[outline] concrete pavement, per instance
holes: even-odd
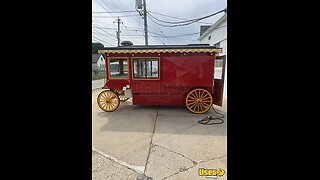
[[[197,123],[197,121],[209,115],[216,116],[213,111],[200,115],[192,114],[184,107],[133,106],[130,101],[121,104],[116,111],[109,113],[100,110],[96,102],[96,98],[102,90],[98,89],[93,91],[92,96],[92,134],[93,150],[96,154],[93,153],[92,168],[92,175],[93,179],[146,179],[150,177],[153,179],[206,179],[206,177],[199,177],[198,172],[199,168],[222,169],[227,172],[227,152],[226,154],[227,121],[226,112],[223,124],[209,125],[202,125]],[[217,179],[227,179],[227,173],[226,173]]]
[[[116,163],[110,159],[94,151],[92,151],[92,179],[100,180],[111,179],[135,179],[140,175],[137,172],[118,163]]]
[[[96,80],[92,81],[92,90],[95,90],[103,87],[105,83],[105,79],[99,79],[101,80]]]

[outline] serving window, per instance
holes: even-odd
[[[110,58],[109,61],[109,77],[112,79],[128,79],[128,59],[120,58]]]
[[[159,79],[159,58],[133,58],[133,78],[140,79],[138,78],[145,79]]]

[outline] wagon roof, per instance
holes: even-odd
[[[189,44],[187,45],[151,45],[147,46],[141,45],[126,46],[112,47],[106,47],[102,50],[99,50],[99,53],[163,53],[167,52],[182,53],[197,53],[202,52],[207,53],[205,52],[214,53],[220,53],[222,52],[222,48],[218,48],[214,46],[210,46],[209,44]]]

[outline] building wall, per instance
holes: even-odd
[[[101,70],[105,69],[105,61],[103,57],[104,56],[100,56],[99,60],[97,62],[97,69],[98,67],[100,71]],[[102,68],[104,69],[101,69]]]
[[[227,38],[227,31],[226,33],[227,27],[227,21],[223,21],[211,32],[205,36],[199,41],[202,43],[207,43],[211,45],[213,45],[217,43],[222,41]],[[210,36],[212,37],[209,37]]]
[[[217,48],[218,47],[222,48],[222,53],[217,54],[220,56],[223,55],[227,55],[227,21],[228,20],[224,20],[212,31],[201,39],[200,38],[200,43],[214,45],[218,44]],[[224,90],[223,94],[224,98],[223,108],[226,112],[227,91],[227,56],[226,57],[225,73],[224,86]],[[217,73],[221,73],[221,69],[217,69]],[[208,37],[211,36],[210,38]]]
[[[97,71],[95,70],[99,70],[98,69],[97,63],[92,63],[92,72]]]

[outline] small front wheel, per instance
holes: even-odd
[[[121,102],[124,102],[128,100],[130,98],[128,98],[124,95],[119,95],[119,98]]]
[[[104,90],[106,91],[102,91],[98,96],[97,101],[99,107],[103,110],[107,112],[112,112],[116,110],[119,106],[120,102],[120,100],[117,94],[109,90]]]

